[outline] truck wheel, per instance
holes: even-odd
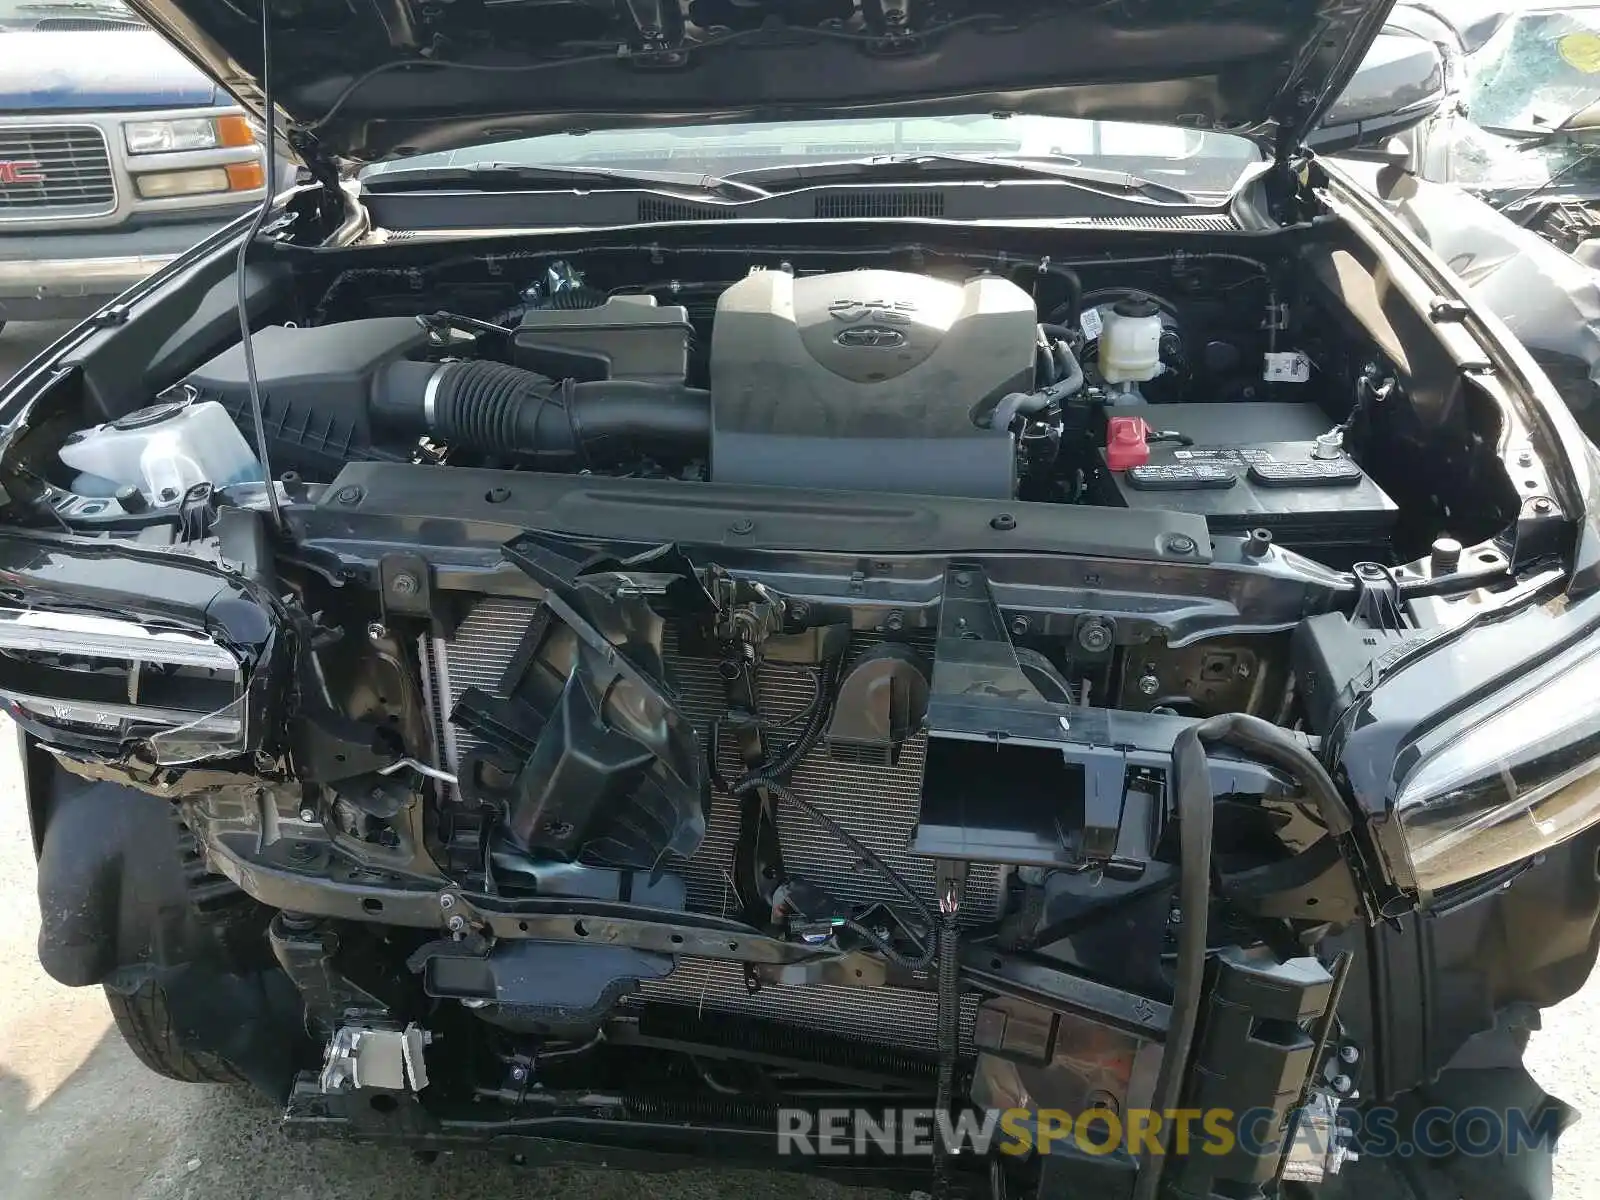
[[[171,1020],[164,989],[152,981],[146,981],[129,994],[105,985],[104,990],[118,1031],[133,1053],[147,1068],[160,1075],[183,1082],[244,1084],[247,1080],[230,1064],[212,1053],[187,1051],[179,1043]]]

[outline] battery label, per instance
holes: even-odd
[[[1219,446],[1194,446],[1173,451],[1173,459],[1198,462],[1205,461],[1230,463],[1247,466],[1253,463],[1270,463],[1276,460],[1271,453],[1263,449],[1251,447]]]

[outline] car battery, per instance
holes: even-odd
[[[1235,534],[1258,528],[1268,529],[1278,544],[1317,557],[1349,561],[1374,555],[1387,543],[1395,524],[1397,505],[1346,455],[1318,456],[1317,437],[1330,431],[1334,423],[1314,404],[1250,402],[1117,406],[1107,416],[1140,419],[1153,431],[1175,435],[1172,441],[1151,437],[1146,462],[1105,471],[1115,495],[1102,497],[1103,502],[1138,508],[1175,510],[1204,515],[1212,532]],[[1114,446],[1118,465],[1129,463],[1126,444]]]

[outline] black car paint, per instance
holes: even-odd
[[[686,7],[671,1],[638,9],[548,5],[506,20],[500,6],[469,10],[394,4],[347,10],[327,6],[278,16],[273,39],[275,101],[298,127],[304,153],[372,160],[541,133],[678,123],[873,115],[885,117],[989,111],[1173,122],[1249,133],[1286,149],[1298,145],[1354,71],[1389,8],[1388,0],[1333,4],[1317,0],[1152,0],[1130,18],[1114,7],[1005,0],[914,12],[901,23],[867,16],[863,27],[812,31],[804,21],[775,27],[759,23],[774,16],[759,7],[718,11],[714,29],[685,37]],[[259,108],[262,43],[258,25],[225,0],[133,0],[135,8],[249,107]],[[447,39],[450,55],[427,54],[437,38]]]

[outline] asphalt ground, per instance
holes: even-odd
[[[666,1175],[640,1175],[621,1171],[525,1168],[477,1154],[449,1154],[426,1166],[403,1152],[342,1144],[295,1142],[279,1134],[271,1105],[231,1089],[175,1083],[149,1073],[122,1044],[99,990],[62,988],[41,971],[33,954],[38,922],[33,861],[23,813],[15,738],[0,729],[0,1200],[270,1200],[536,1200],[559,1197],[595,1200],[787,1200],[800,1197],[869,1200],[874,1195],[792,1175],[707,1170]],[[1558,1200],[1600,1200],[1600,984],[1592,980],[1582,992],[1545,1015],[1545,1028],[1531,1040],[1529,1066],[1546,1089],[1592,1115],[1565,1135],[1556,1165]],[[60,325],[12,325],[0,334],[0,379],[10,374],[64,330]],[[1363,1200],[1378,1200],[1381,1187],[1363,1191]]]

